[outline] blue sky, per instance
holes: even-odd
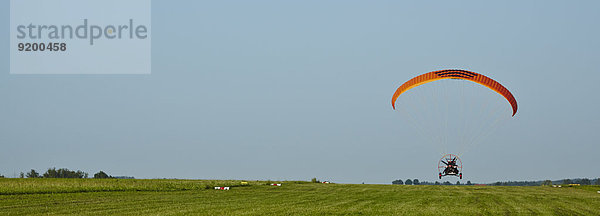
[[[597,100],[600,89],[600,30],[597,26],[599,2],[593,1],[517,1],[495,2],[467,1],[410,2],[390,1],[252,1],[152,1],[152,75],[9,75],[9,1],[2,1],[0,13],[0,54],[0,112],[0,174],[11,176],[30,169],[42,171],[50,167],[80,169],[92,174],[101,169],[112,175],[130,175],[139,178],[164,178],[308,180],[313,177],[344,183],[389,183],[395,179],[415,178],[432,181],[436,178],[435,164],[441,155],[429,146],[421,145],[422,139],[406,128],[406,123],[390,106],[391,95],[401,83],[418,74],[446,68],[460,68],[480,72],[498,80],[513,92],[519,103],[517,116],[462,158],[464,165],[469,167],[468,180],[479,182],[506,180],[536,180],[581,177],[600,178],[597,155],[600,150],[598,129],[600,104]],[[501,166],[489,159],[500,156],[510,158]]]

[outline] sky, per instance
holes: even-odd
[[[423,1],[419,2],[385,1],[152,1],[152,73],[148,75],[18,75],[9,73],[9,0],[0,2],[0,42],[0,87],[0,174],[12,177],[32,169],[42,172],[51,167],[85,171],[91,174],[103,169],[107,174],[152,178],[308,180],[314,177],[340,183],[376,183],[387,184],[396,179],[437,180],[436,164],[441,155],[408,127],[404,118],[391,108],[390,99],[397,87],[410,78],[423,73],[448,68],[472,70],[492,77],[511,90],[519,103],[519,112],[485,141],[462,155],[465,179],[474,182],[600,177],[597,161],[600,145],[600,105],[597,94],[600,90],[600,30],[598,26],[600,2],[596,1]]]

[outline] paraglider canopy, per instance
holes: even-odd
[[[459,79],[471,81],[480,84],[489,88],[495,91],[504,97],[510,104],[512,108],[512,116],[516,115],[517,109],[517,103],[514,97],[510,91],[496,81],[484,75],[469,71],[465,70],[453,69],[446,70],[435,71],[423,74],[413,78],[403,84],[397,89],[392,98],[392,106],[395,110],[395,105],[396,101],[400,95],[414,87],[431,82],[438,80],[445,79]]]

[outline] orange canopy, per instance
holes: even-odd
[[[485,86],[495,91],[504,97],[509,102],[512,107],[513,112],[512,116],[516,115],[517,109],[517,103],[512,93],[499,83],[492,79],[481,74],[469,71],[464,70],[452,69],[447,70],[443,70],[435,71],[423,74],[413,78],[403,84],[397,89],[392,98],[392,105],[395,110],[395,103],[398,97],[403,93],[414,87],[430,82],[443,79],[462,79],[471,81]]]

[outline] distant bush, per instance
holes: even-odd
[[[391,182],[393,183],[391,184],[398,185],[402,185],[405,183],[401,180],[399,179]]]
[[[506,182],[497,182],[487,185],[496,186],[538,186],[542,185],[543,182],[541,181],[510,181]]]
[[[305,181],[284,181],[287,183],[293,184],[291,183],[296,184],[308,184],[311,182]]]
[[[114,177],[110,176],[104,172],[102,171],[97,172],[99,173],[94,174],[94,178],[99,179],[113,178]]]
[[[41,176],[33,169],[31,169],[30,172],[29,171],[26,175],[27,178],[40,178]]]
[[[54,168],[49,168],[47,172],[43,174],[44,179],[45,178],[87,178],[88,174],[85,172],[79,170],[77,171],[72,171],[65,168],[58,169]]]
[[[311,183],[320,183],[320,181],[316,178],[312,178],[311,181]]]
[[[591,181],[592,180],[585,178],[582,179],[578,182],[582,185],[591,185]]]

